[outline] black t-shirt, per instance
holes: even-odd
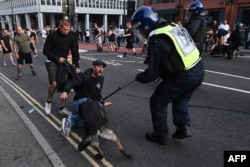
[[[8,48],[9,51],[11,49],[10,40],[10,36],[6,35],[8,36],[2,36],[1,35],[0,40],[3,40],[3,42],[6,48]]]
[[[95,78],[91,76],[93,69],[91,68],[84,70],[84,73],[79,73],[79,78],[75,78],[69,83],[64,87],[64,91],[67,92],[69,92],[73,87],[75,91],[74,101],[82,98],[90,98],[90,99],[99,101],[102,99],[101,92],[103,86],[104,78],[103,76],[97,77]]]
[[[129,28],[126,33],[127,34],[131,34],[131,35],[126,37],[127,42],[133,43],[134,39],[134,32],[132,28]]]

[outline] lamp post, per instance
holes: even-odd
[[[10,0],[11,6],[12,20],[12,28],[14,31],[15,27],[15,22],[14,15],[13,6],[13,2],[12,1],[14,0]]]
[[[69,12],[69,0],[67,0],[67,15],[69,20],[70,20],[69,15],[70,15]]]
[[[70,20],[69,15],[69,0],[67,0],[65,6],[64,14],[64,18],[68,18],[66,19]],[[64,0],[64,2],[65,2],[65,1]]]
[[[123,2],[124,7],[124,11],[123,22],[124,27],[125,25],[125,20],[126,10],[125,12],[126,8],[126,4],[125,0]]]
[[[75,25],[75,29],[77,32],[78,28],[78,9],[75,9],[75,23],[76,21]]]

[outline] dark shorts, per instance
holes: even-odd
[[[134,48],[133,43],[134,42],[128,41],[126,47],[127,49],[131,49]]]
[[[31,52],[27,53],[23,53],[19,52],[18,51],[19,59],[17,59],[18,64],[22,64],[23,65],[24,64],[24,60],[25,60],[25,64],[32,64],[33,63],[32,60]]]
[[[3,48],[2,47],[3,53],[4,54],[12,53],[12,51],[11,47],[8,47],[7,45],[7,49],[9,49],[7,51]]]
[[[52,84],[52,82],[56,82],[57,78],[58,65],[56,63],[52,62],[45,62],[46,67],[48,74],[49,83]]]

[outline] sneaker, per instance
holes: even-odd
[[[32,70],[31,73],[32,71],[33,76],[36,76],[38,74],[34,73],[36,72]]]
[[[35,58],[39,55],[35,55],[33,57]]]
[[[52,104],[52,102],[49,102],[49,104],[46,100],[45,107],[45,112],[48,116],[51,112]]]
[[[7,65],[4,61],[3,65],[6,66]]]
[[[19,74],[15,80],[17,81],[22,79],[22,76],[20,75]]]
[[[172,135],[172,138],[177,139],[183,139],[191,137],[191,136],[188,126],[177,126],[176,132]]]
[[[67,109],[69,108],[64,107],[63,109],[59,110],[59,114],[61,115],[70,116],[72,115],[72,112]]]
[[[70,118],[70,116],[67,118],[63,118],[62,121],[62,132],[65,134],[63,135],[69,136],[71,131],[72,125]]]
[[[15,66],[16,66],[16,63],[12,62],[12,65]]]
[[[123,57],[126,57],[127,53],[125,52],[124,51]]]

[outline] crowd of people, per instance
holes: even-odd
[[[227,19],[224,19],[222,23],[218,25],[216,20],[213,21],[214,24],[212,25],[211,30],[207,31],[207,34],[211,36],[210,37],[208,41],[208,47],[211,55],[215,57],[221,56],[222,55],[224,56],[226,60],[232,60],[232,56],[237,57],[239,54],[239,48],[240,46],[244,46],[245,41],[244,34],[241,32],[244,30],[244,26],[242,22],[237,22],[234,27],[235,28],[231,31],[230,32],[230,27],[227,22]],[[248,40],[245,45],[245,49],[249,48],[247,47]]]

